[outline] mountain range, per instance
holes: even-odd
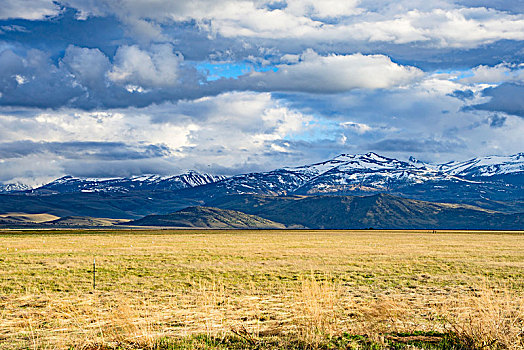
[[[218,175],[202,174],[195,171],[190,171],[180,175],[171,176],[149,175],[135,176],[128,178],[111,178],[107,179],[89,178],[79,178],[71,176],[65,176],[35,189],[30,192],[40,194],[74,193],[79,192],[88,193],[92,192],[111,193],[126,193],[134,191],[174,191],[182,189],[195,187],[219,181],[227,177]]]
[[[509,211],[524,211],[523,195],[524,191],[524,153],[503,157],[493,157],[477,158],[462,162],[453,162],[442,164],[423,163],[412,158],[408,161],[402,161],[381,156],[375,153],[356,155],[343,154],[324,162],[303,166],[282,168],[267,172],[245,174],[234,176],[202,186],[183,190],[184,195],[193,198],[213,198],[229,194],[305,195],[362,195],[380,193],[387,193],[422,200],[473,204],[493,209]]]
[[[204,190],[201,186],[213,184],[211,188],[207,186],[205,190],[229,194],[255,193],[277,195],[302,194],[355,194],[375,192],[409,194],[420,192],[423,184],[444,193],[447,187],[479,188],[478,196],[488,191],[503,200],[514,199],[513,194],[522,196],[522,186],[524,182],[524,153],[507,156],[495,156],[471,159],[466,161],[435,164],[418,161],[412,157],[406,162],[371,153],[353,155],[343,154],[324,162],[295,167],[286,167],[266,172],[243,174],[229,177],[206,174],[190,171],[184,174],[172,176],[144,175],[125,178],[100,179],[65,176],[42,186],[30,190],[23,184],[4,184],[0,189],[3,193],[28,192],[35,194],[58,194],[82,192],[126,193],[134,191],[174,191],[197,188]]]
[[[351,228],[368,226],[413,228],[427,225],[452,228],[466,227],[497,228],[497,219],[502,227],[517,229],[522,226],[519,218],[524,211],[524,153],[507,156],[496,156],[470,159],[466,161],[435,164],[419,161],[413,158],[403,161],[371,153],[354,155],[342,154],[324,162],[295,167],[285,167],[266,172],[242,174],[228,177],[203,174],[194,171],[174,176],[145,175],[126,178],[97,179],[66,176],[34,189],[27,189],[20,185],[4,185],[0,200],[0,214],[9,212],[46,213],[62,217],[84,217],[126,219],[139,219],[145,216],[173,214],[188,207],[205,206],[237,211],[288,226],[299,225],[305,227]],[[354,216],[358,208],[381,220],[358,219]],[[325,225],[327,218],[315,220],[322,212],[331,213],[336,223]],[[380,198],[378,202],[368,209],[359,198]],[[343,213],[352,216],[355,220],[335,219]],[[392,213],[412,219],[408,222],[393,218]],[[333,212],[328,205],[339,208],[340,212]],[[287,205],[291,206],[285,210],[275,204]],[[411,208],[408,212],[399,209],[403,206]],[[382,202],[389,202],[392,206],[380,206]],[[200,212],[208,218],[211,212]],[[300,220],[300,215],[305,215],[307,221]],[[294,208],[303,214],[294,215]],[[428,210],[424,211],[417,210],[422,206]],[[262,214],[256,208],[265,208]],[[386,217],[378,212],[392,214]],[[273,203],[261,205],[260,201]],[[377,194],[391,195],[386,197]]]

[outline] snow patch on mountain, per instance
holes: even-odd
[[[19,183],[10,183],[6,184],[0,184],[0,193],[6,193],[17,192],[26,191],[31,189],[31,187],[25,184]]]
[[[152,174],[148,174],[126,178],[105,178],[101,179],[95,178],[82,178],[69,176],[65,176],[38,188],[35,192],[67,193],[78,192],[83,192],[124,193],[136,190],[178,190],[207,184],[222,180],[226,178],[225,176],[217,176],[208,174],[204,174],[194,171],[190,171],[186,173],[174,176],[163,176]]]
[[[524,152],[509,156],[491,156],[480,158],[475,158],[461,162],[453,162],[440,165],[440,169],[447,174],[468,177],[490,177],[498,175],[506,175],[524,172]]]

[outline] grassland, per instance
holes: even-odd
[[[520,233],[343,231],[193,231],[48,231],[0,232],[0,349],[116,349],[193,349],[260,348],[452,349],[524,349],[524,235]],[[94,257],[97,265],[96,291],[92,285],[92,267]]]

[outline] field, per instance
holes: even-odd
[[[0,232],[0,349],[209,349],[245,348],[334,349],[524,349],[524,237],[523,233],[357,231],[192,231],[14,231]],[[93,289],[92,270],[96,257],[96,289]]]

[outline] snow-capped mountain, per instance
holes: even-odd
[[[374,153],[351,155],[343,154],[324,162],[296,167],[288,167],[262,173],[254,173],[234,176],[214,185],[230,193],[262,193],[278,195],[296,193],[324,192],[329,188],[328,192],[336,192],[340,190],[340,185],[347,185],[351,183],[361,183],[362,179],[374,174],[381,174],[381,179],[375,179],[371,181],[382,181],[394,173],[402,175],[408,169],[419,172],[425,171],[405,162],[380,156]],[[336,184],[337,189],[331,187]]]
[[[387,193],[417,199],[436,201],[443,201],[479,204],[479,201],[524,201],[524,158],[520,155],[505,157],[494,157],[476,158],[468,161],[443,164],[434,164],[422,162],[411,157],[407,162],[389,158],[373,153],[352,155],[343,154],[327,161],[303,166],[282,168],[267,172],[238,175],[205,186],[192,188],[188,194],[193,198],[215,198],[229,194],[305,195],[324,195],[328,194],[347,195],[364,195],[376,193]]]
[[[0,184],[0,193],[8,193],[26,191],[31,189],[31,187],[27,185],[20,183],[9,183],[7,184]]]
[[[509,156],[491,156],[480,158],[475,158],[461,162],[452,162],[440,165],[438,168],[444,173],[458,176],[475,178],[482,177],[490,177],[504,175],[524,173],[524,152]]]
[[[381,156],[375,153],[366,153],[368,154],[350,155],[343,154],[333,159],[335,162],[330,162],[333,166],[317,176],[295,191],[305,194],[360,190],[367,191],[385,191],[394,186],[407,185],[425,182],[448,176],[443,174],[439,174],[436,170],[426,164],[422,163],[405,162],[394,159]]]
[[[371,153],[355,155],[342,154],[324,162],[295,167],[286,167],[266,172],[244,174],[228,177],[203,174],[194,171],[175,176],[144,175],[127,178],[98,179],[66,177],[61,178],[32,191],[37,194],[89,192],[126,193],[137,191],[170,191],[179,195],[197,200],[204,200],[230,194],[302,195],[339,194],[357,195],[375,193],[387,193],[427,200],[462,201],[467,199],[471,202],[484,199],[497,200],[524,200],[524,153],[504,157],[496,156],[470,159],[466,161],[441,164],[424,163],[411,157],[407,162]]]
[[[195,171],[190,171],[184,174],[173,176],[147,175],[135,176],[127,178],[108,178],[104,179],[90,178],[80,178],[69,176],[65,176],[32,191],[38,193],[63,193],[86,192],[124,193],[132,191],[149,190],[153,190],[172,191],[204,185],[225,179],[226,177],[200,173]]]
[[[442,173],[437,166],[415,161],[405,162],[382,156],[372,153],[352,155],[343,154],[324,162],[296,167],[288,167],[262,173],[253,173],[234,176],[217,183],[212,186],[225,192],[238,194],[247,193],[261,193],[277,195],[290,194],[311,194],[359,191],[387,191],[393,184],[394,186],[422,183],[433,180],[454,179],[453,175]]]

